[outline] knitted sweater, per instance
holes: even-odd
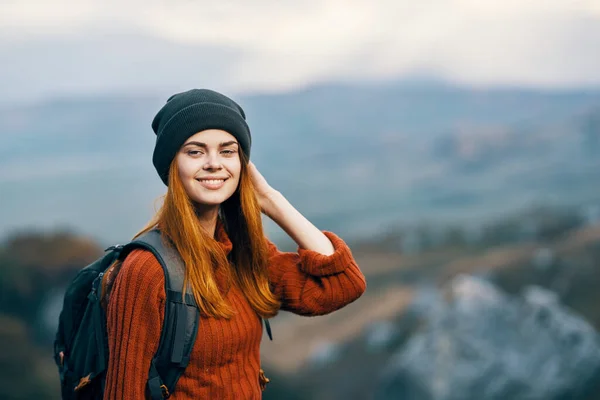
[[[134,400],[146,398],[146,386],[151,359],[157,350],[163,321],[165,301],[164,276],[161,266],[151,253],[145,250],[136,250],[127,256],[115,281],[107,311],[107,321],[109,344],[109,362],[104,400]],[[229,320],[201,317],[196,341],[192,350],[190,363],[180,378],[171,399],[175,400],[194,399],[261,399],[262,393],[259,382],[260,360],[260,346],[263,328],[259,317],[250,306],[242,292],[234,285],[227,290],[226,300],[235,307],[236,314]],[[330,257],[310,250],[299,248],[297,253],[280,251],[269,241],[269,279],[275,294],[281,301],[281,309],[302,315],[314,316],[330,313],[354,301],[365,291],[366,282],[347,245],[334,233],[324,232],[333,244],[335,251]],[[228,254],[232,250],[232,244],[221,224],[217,224],[216,239]]]

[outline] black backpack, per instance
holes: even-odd
[[[133,249],[140,248],[151,251],[164,270],[166,299],[163,325],[158,349],[151,363],[148,378],[147,388],[152,400],[159,400],[167,398],[174,392],[177,381],[190,361],[190,355],[197,335],[200,313],[192,294],[186,293],[185,300],[182,295],[184,270],[182,262],[177,253],[170,246],[164,246],[159,230],[151,230],[125,245],[116,245],[108,248],[105,255],[80,271],[68,287],[65,295],[54,346],[54,357],[58,366],[61,384],[62,400],[99,400],[103,399],[108,359],[108,348],[106,316],[100,300],[101,284],[105,271],[118,259],[123,260]],[[271,330],[268,321],[264,320],[268,336],[272,340]],[[60,353],[65,354],[61,359]]]

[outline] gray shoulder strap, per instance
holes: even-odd
[[[166,298],[164,319],[159,346],[157,352],[152,360],[147,385],[152,400],[161,400],[170,396],[174,391],[179,378],[189,363],[191,353],[197,334],[200,317],[199,310],[191,293],[186,293],[184,300],[182,293],[185,271],[183,262],[173,247],[166,243],[158,230],[152,230],[135,239],[125,246],[124,250],[128,251],[135,248],[143,248],[152,252],[164,270]]]
[[[165,269],[165,283],[166,288],[173,291],[182,292],[185,271],[183,263],[177,252],[169,244],[165,243],[163,238],[158,230],[152,230],[134,239],[128,246],[137,247],[141,247],[151,251]]]

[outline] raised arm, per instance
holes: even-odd
[[[366,289],[366,282],[348,247],[341,238],[330,232],[323,232],[334,249],[333,255],[324,255],[317,252],[299,247],[297,252],[280,252],[273,243],[269,242],[270,256],[269,277],[273,291],[282,303],[282,310],[289,311],[297,314],[310,316],[327,314],[341,308],[359,298]]]
[[[283,195],[269,186],[265,179],[251,162],[249,168],[262,211],[285,231],[298,245],[298,253],[284,253],[279,251],[273,243],[269,242],[270,252],[269,278],[274,291],[282,302],[282,309],[305,315],[322,315],[336,310],[359,298],[366,289],[366,281],[345,242],[333,233],[321,231],[291,205]]]

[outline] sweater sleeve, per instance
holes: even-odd
[[[349,248],[343,240],[333,233],[324,231],[334,247],[334,253],[328,256],[308,249],[299,248],[297,253],[279,251],[275,245],[269,241],[269,277],[272,288],[275,294],[282,303],[281,309],[301,315],[315,316],[327,314],[343,307],[359,298],[366,289],[366,280],[355,261]]]
[[[120,400],[124,399],[141,400],[146,398],[146,387],[151,360],[158,348],[164,311],[164,304],[166,299],[164,285],[164,275],[159,263],[150,252],[143,250],[135,250],[127,256],[119,273],[115,280],[107,310],[107,321],[109,356],[104,400]]]

